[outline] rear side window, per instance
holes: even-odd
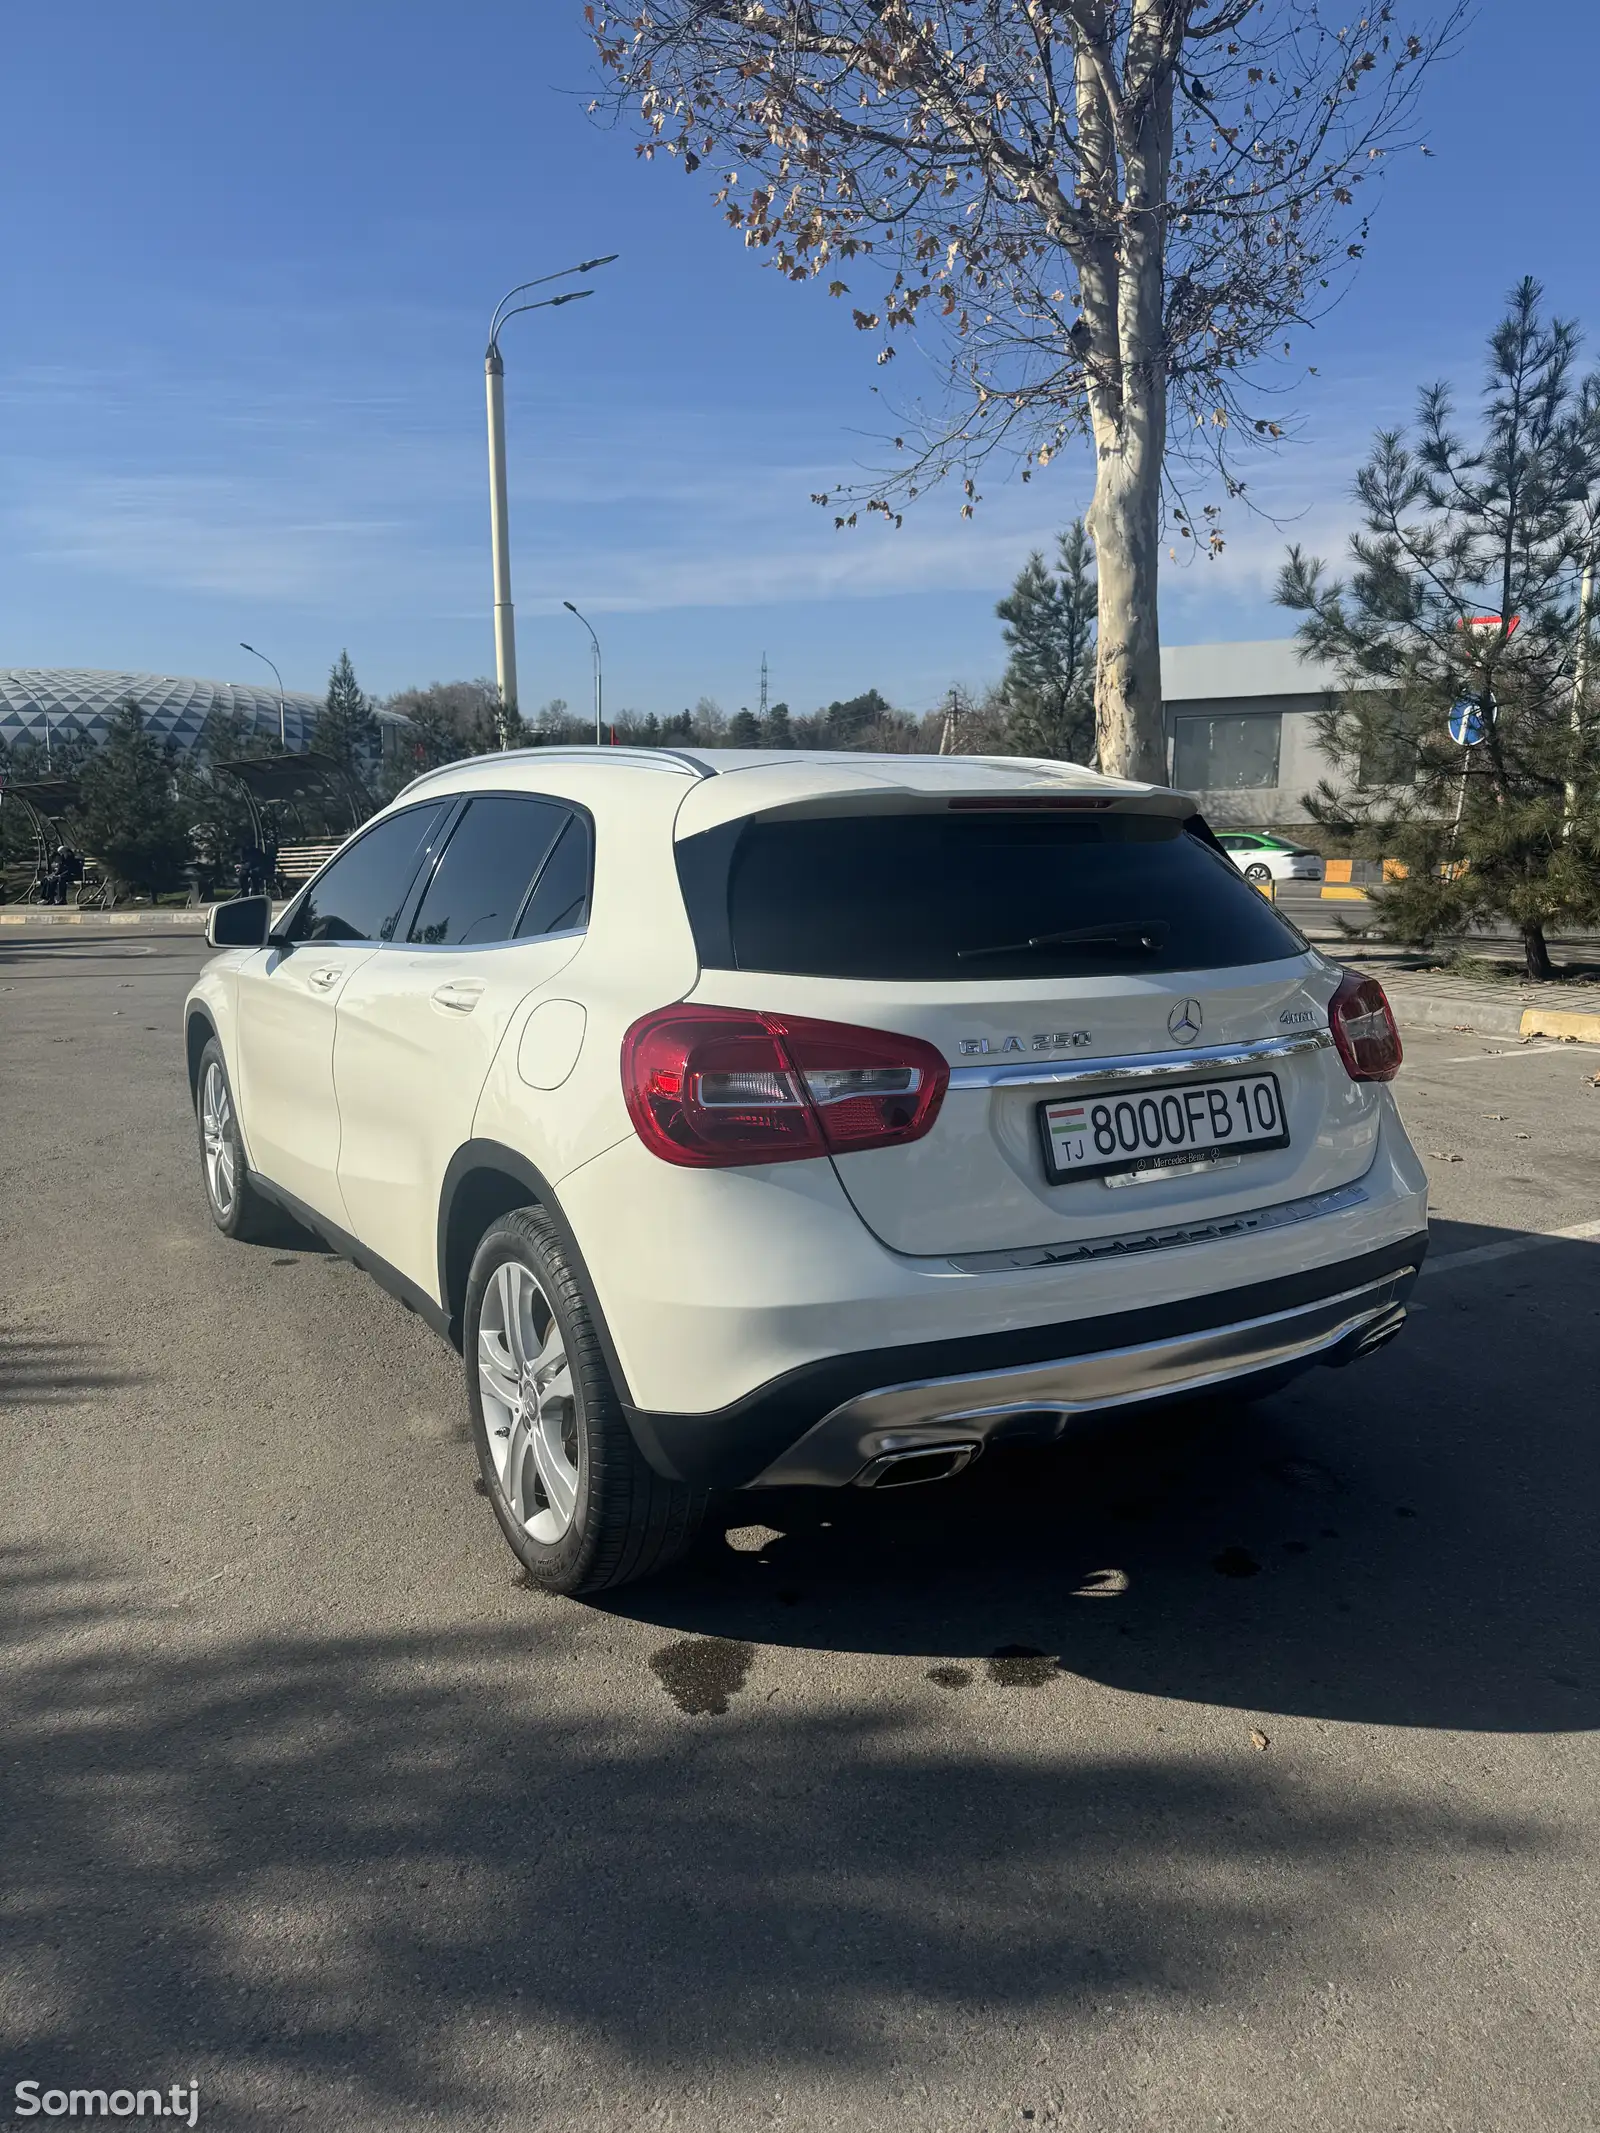
[[[569,818],[567,808],[535,797],[492,795],[473,799],[459,822],[429,883],[408,934],[412,943],[434,946],[471,946],[510,940],[530,887]]]
[[[294,941],[389,941],[434,833],[442,828],[448,809],[448,802],[410,808],[377,823],[326,868],[299,903],[287,932]]]
[[[1305,944],[1223,856],[1199,817],[1108,814],[930,812],[745,821],[683,841],[677,846],[680,879],[703,966],[854,979],[960,982],[1219,968],[1278,960],[1301,953]]]
[[[515,930],[517,939],[582,930],[587,925],[591,874],[591,839],[587,817],[572,814],[544,866]]]

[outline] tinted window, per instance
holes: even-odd
[[[570,931],[586,927],[589,903],[591,858],[589,826],[586,817],[572,815],[544,867],[516,931],[518,938]]]
[[[467,946],[509,940],[529,887],[568,818],[566,808],[537,798],[490,796],[473,800],[454,831],[427,888],[409,932],[410,942],[431,945]]]
[[[403,905],[435,832],[443,825],[449,802],[416,807],[383,820],[363,835],[320,876],[296,910],[288,935],[292,940],[383,941],[391,939]]]
[[[679,872],[702,963],[710,967],[855,978],[961,982],[1215,968],[1281,959],[1301,952],[1304,944],[1217,849],[1198,817],[1192,830],[1175,817],[1116,814],[950,814],[932,812],[747,822],[685,840],[678,847]],[[1079,934],[1077,942],[1028,944],[1058,931]]]

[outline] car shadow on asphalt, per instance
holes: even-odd
[[[988,1455],[956,1480],[895,1491],[749,1492],[725,1499],[693,1558],[674,1574],[603,1597],[598,1604],[676,1635],[837,1651],[922,1654],[950,1683],[1000,1654],[1035,1657],[1034,1678],[1058,1671],[1145,1694],[1330,1719],[1459,1729],[1567,1731],[1600,1724],[1600,1615],[1594,1605],[1600,1442],[1593,1409],[1600,1368],[1600,1243],[1567,1241],[1423,1278],[1405,1335],[1386,1351],[1342,1370],[1319,1369],[1255,1404],[1224,1398],[1087,1425],[1055,1448]],[[1503,1230],[1440,1224],[1436,1256],[1512,1242]]]
[[[542,1607],[527,1620],[448,1630],[410,1623],[379,1633],[220,1631],[204,1614],[60,1547],[0,1550],[0,1667],[7,1691],[7,1754],[0,1762],[1,1875],[14,1886],[6,1953],[18,1983],[0,2027],[12,2073],[107,2084],[199,2080],[208,2122],[374,2124],[460,2108],[470,2123],[570,2123],[569,2099],[604,2084],[615,2123],[649,2124],[659,2082],[758,2067],[787,2078],[960,2080],[970,2025],[1048,2020],[1074,2050],[1124,2006],[1204,2019],[1357,1970],[1405,1903],[1432,1904],[1439,1872],[1534,1871],[1550,1844],[1520,1812],[1490,1813],[1374,1775],[1354,1794],[1305,1782],[1251,1752],[1209,1757],[1148,1737],[1071,1754],[1009,1753],[927,1722],[942,1693],[810,1710],[767,1700],[760,1672],[731,1718],[556,1693],[609,1664],[577,1610]]]

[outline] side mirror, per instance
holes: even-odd
[[[206,928],[206,939],[211,946],[259,948],[267,944],[271,923],[271,902],[266,895],[239,898],[215,905],[209,915]]]

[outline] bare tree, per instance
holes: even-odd
[[[998,449],[1027,479],[1075,433],[1092,439],[1097,477],[1087,524],[1096,548],[1100,605],[1096,698],[1098,760],[1107,770],[1164,782],[1156,593],[1165,504],[1178,538],[1214,541],[1216,505],[1195,516],[1162,487],[1170,417],[1182,451],[1216,460],[1231,488],[1230,442],[1281,434],[1281,423],[1246,399],[1246,374],[1332,296],[1362,249],[1367,226],[1357,191],[1404,135],[1422,68],[1461,19],[1459,0],[1439,0],[1443,19],[1402,31],[1390,0],[1340,25],[1331,0],[598,0],[585,11],[620,104],[639,106],[643,155],[673,154],[690,172],[716,157],[715,196],[749,245],[797,282],[827,274],[833,295],[851,295],[845,273],[870,273],[876,290],[853,314],[888,365],[900,331],[936,328],[952,391],[937,420],[909,422],[896,472],[841,501],[892,517],[933,480],[960,477],[971,515],[979,465]]]

